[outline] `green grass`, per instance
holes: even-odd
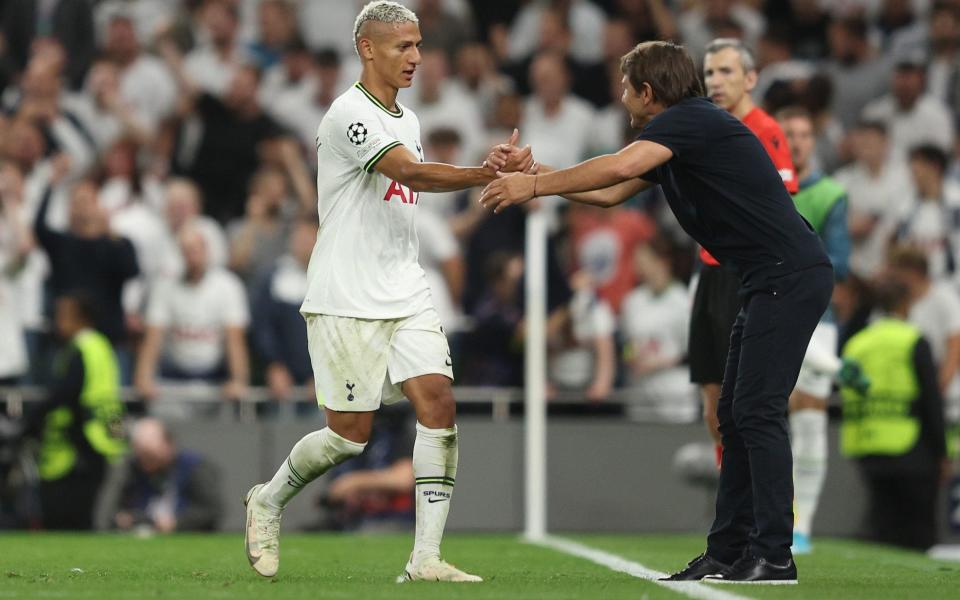
[[[394,584],[410,549],[410,536],[285,535],[282,540],[282,571],[273,581],[260,578],[246,565],[241,535],[187,535],[147,539],[110,535],[0,534],[0,598],[141,599],[159,598],[288,599],[354,598],[479,599],[663,599],[684,597],[668,589],[551,550],[522,544],[514,535],[452,535],[444,543],[445,558],[485,577],[486,583],[475,585],[431,584]],[[838,598],[849,599],[924,598],[960,598],[960,564],[933,561],[916,554],[839,541],[819,541],[815,555],[799,559],[802,584],[793,588],[722,588],[750,598]],[[702,539],[690,536],[575,536],[577,540],[663,571],[676,569],[700,550]]]

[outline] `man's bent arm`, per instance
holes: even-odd
[[[585,192],[607,188],[638,177],[669,160],[673,155],[669,149],[662,145],[647,141],[639,141],[631,144],[615,154],[600,156],[583,162],[575,166],[537,176],[536,196],[563,195],[580,192]]]
[[[600,189],[584,192],[577,192],[562,194],[564,198],[574,202],[607,208],[621,204],[643,190],[652,186],[653,184],[639,178],[632,178],[610,186]],[[540,165],[540,175],[556,171],[555,169],[546,165]],[[537,193],[541,195],[538,188]]]

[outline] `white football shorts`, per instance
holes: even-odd
[[[400,386],[405,380],[428,374],[440,374],[453,379],[449,346],[438,316],[432,305],[428,303],[412,316],[397,319],[377,320],[317,314],[305,314],[309,352],[314,375],[318,404],[334,411],[347,412],[362,412],[375,411],[383,404],[393,404],[404,398]]]

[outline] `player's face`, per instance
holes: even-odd
[[[412,85],[415,70],[421,61],[420,46],[422,41],[418,24],[411,22],[406,22],[389,28],[386,34],[378,37],[375,41],[371,40],[371,50],[373,54],[373,64],[377,72],[385,82],[396,88],[406,88]]]
[[[732,48],[725,48],[717,52],[706,54],[704,61],[704,75],[707,93],[716,104],[728,111],[732,111],[756,85],[756,71],[745,72],[738,51]]]
[[[793,162],[798,171],[805,169],[810,160],[815,148],[815,139],[812,124],[807,117],[792,117],[781,122],[788,144]]]

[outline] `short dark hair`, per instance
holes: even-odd
[[[935,166],[942,173],[946,172],[949,160],[947,154],[940,147],[930,144],[922,144],[909,149],[909,160],[919,160]]]
[[[789,119],[800,118],[806,119],[812,123],[813,120],[812,115],[809,110],[801,106],[795,105],[790,105],[778,110],[775,116],[778,121],[784,121]]]
[[[886,123],[879,120],[863,119],[856,123],[855,130],[868,130],[876,132],[885,137],[888,135],[888,129]]]
[[[639,44],[621,58],[621,72],[626,75],[632,87],[639,93],[644,83],[649,85],[656,100],[666,106],[672,106],[684,99],[704,95],[700,74],[689,55],[682,46],[667,41],[647,41]]]
[[[432,146],[457,146],[461,144],[462,138],[457,130],[449,127],[438,127],[430,131],[427,137],[427,142]]]
[[[888,265],[893,268],[900,269],[916,273],[925,277],[929,275],[929,263],[926,254],[920,249],[914,246],[903,244],[892,246],[888,253],[887,260]]]
[[[335,47],[325,47],[316,51],[313,58],[317,66],[333,68],[339,67],[341,63],[341,59],[339,53]]]
[[[903,309],[909,301],[910,295],[909,289],[905,283],[895,278],[890,278],[878,282],[874,291],[877,308],[881,311],[888,314],[895,313]]]
[[[76,289],[60,295],[57,299],[58,302],[65,302],[71,304],[78,320],[87,325],[92,326],[96,324],[99,316],[97,307],[98,305],[95,299],[89,291]]]

